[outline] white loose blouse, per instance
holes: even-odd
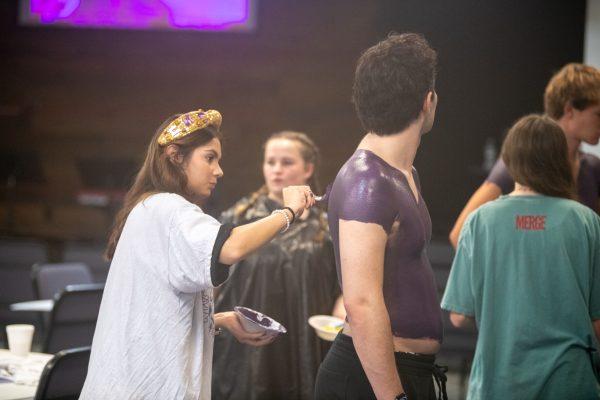
[[[213,288],[224,281],[228,275],[227,268],[217,262],[219,251],[232,228],[223,229],[219,222],[179,195],[170,193],[154,194],[135,206],[127,218],[110,267],[94,336],[87,378],[80,399],[86,400],[111,399],[210,399],[211,374],[214,330],[213,309]]]

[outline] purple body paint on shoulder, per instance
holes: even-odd
[[[431,238],[431,221],[425,202],[421,196],[418,178],[415,169],[414,174],[419,194],[415,197],[404,174],[370,151],[359,149],[344,165],[339,172],[332,187],[328,202],[328,214],[330,230],[332,235],[340,285],[342,285],[339,248],[339,219],[380,224],[388,235],[384,259],[384,297],[390,318],[393,334],[398,337],[413,338],[431,338],[442,341],[442,323],[435,279],[426,252],[426,248]]]

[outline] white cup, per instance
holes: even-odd
[[[14,324],[12,325],[7,325],[6,328],[9,349],[12,354],[19,356],[26,356],[30,353],[34,330],[34,326],[25,324]]]

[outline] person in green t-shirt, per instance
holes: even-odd
[[[515,181],[515,188],[513,192],[481,207],[469,216],[461,233],[456,254],[441,307],[449,311],[452,323],[459,327],[475,323],[478,329],[478,341],[469,382],[468,399],[598,399],[600,395],[592,364],[591,349],[595,347],[600,333],[600,217],[590,209],[574,201],[575,186],[567,157],[567,144],[560,127],[547,116],[529,115],[519,120],[509,131],[502,148],[502,158]]]

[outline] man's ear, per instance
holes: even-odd
[[[573,106],[572,101],[567,101],[564,106],[563,109],[563,116],[565,116],[568,118],[572,118],[575,109]]]
[[[422,110],[422,112],[426,114],[430,112],[431,109],[435,103],[437,95],[435,91],[431,89],[427,94],[423,103]]]
[[[178,146],[171,144],[172,145],[168,145],[165,151],[169,158],[172,163],[176,165],[180,165],[183,161],[183,158],[179,151]]]

